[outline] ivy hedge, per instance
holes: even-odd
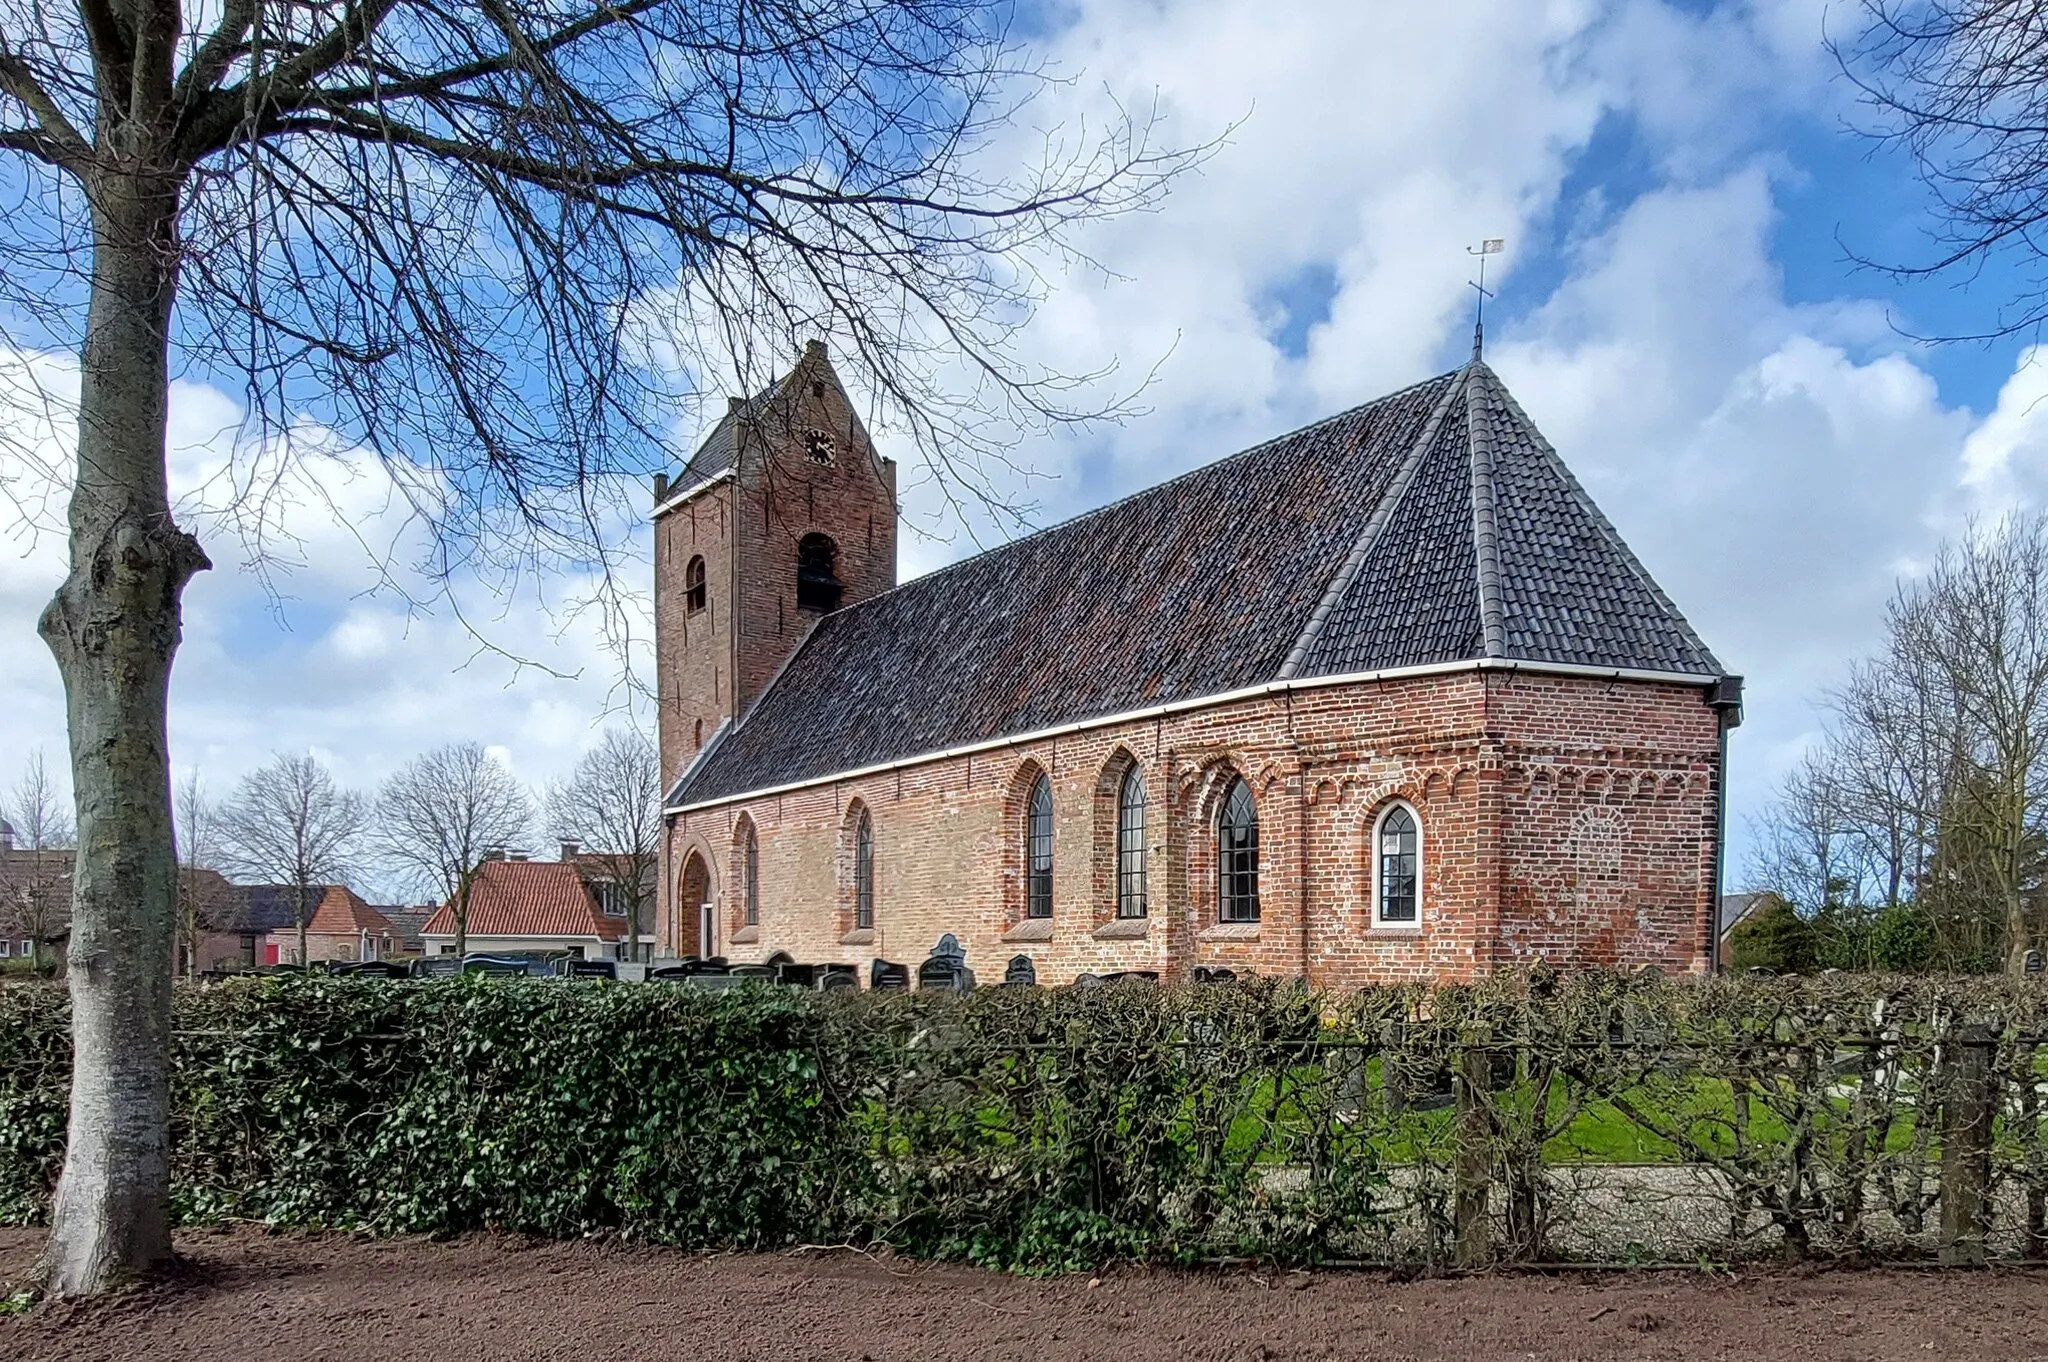
[[[2008,980],[1867,977],[1687,981],[1542,973],[1473,985],[1375,989],[1341,1000],[1269,981],[1196,988],[986,989],[970,994],[820,995],[763,985],[716,993],[680,986],[473,978],[422,982],[312,977],[239,980],[175,995],[174,1194],[180,1217],[407,1233],[497,1228],[552,1237],[607,1233],[697,1249],[853,1242],[1018,1268],[1065,1269],[1114,1258],[1453,1261],[1734,1257],[1760,1253],[2038,1257],[2048,1190],[2048,1115],[2042,1112],[2048,989]],[[69,1065],[68,1008],[61,985],[0,984],[0,1223],[44,1217],[62,1154]]]

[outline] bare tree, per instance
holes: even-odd
[[[1860,91],[1872,118],[1864,132],[1909,154],[1931,198],[1930,254],[1916,263],[1861,260],[1900,278],[1921,278],[1956,272],[1974,280],[1993,260],[2011,259],[2022,281],[1979,334],[1990,337],[2037,329],[2048,317],[2048,255],[2042,231],[2048,227],[2048,18],[2039,0],[1859,0],[1854,34],[1831,45],[1841,69]]]
[[[1829,746],[1808,752],[1786,777],[1778,795],[1757,825],[1751,881],[1812,914],[1838,903],[1857,901],[1864,886],[1865,872],[1858,829],[1851,806],[1852,796]]]
[[[63,797],[49,773],[41,749],[32,751],[14,788],[0,809],[13,831],[14,854],[0,857],[0,935],[29,942],[32,968],[42,968],[45,946],[64,925],[68,914],[74,859],[73,827]]]
[[[654,741],[638,729],[617,727],[607,730],[599,743],[581,758],[569,779],[550,786],[546,802],[548,825],[555,836],[606,856],[608,878],[623,901],[628,921],[629,958],[638,959],[643,922],[656,888],[660,850],[662,785],[658,753]]]
[[[222,927],[231,906],[220,893],[222,881],[215,877],[220,851],[219,812],[206,796],[200,772],[195,767],[175,788],[173,804],[179,863],[176,960],[179,971],[188,979],[197,971],[199,942],[203,933]]]
[[[1000,455],[1011,426],[1103,413],[1066,375],[1023,360],[1014,341],[1051,267],[1075,264],[1074,228],[1106,214],[1146,207],[1199,154],[1157,150],[1149,121],[1113,111],[1098,129],[1044,127],[1027,107],[1051,77],[1010,41],[1008,0],[733,1],[331,0],[186,6],[0,0],[0,146],[18,187],[0,218],[0,310],[20,319],[15,344],[78,353],[77,441],[68,518],[70,572],[40,622],[65,681],[84,846],[75,892],[72,991],[76,1054],[68,1152],[40,1274],[48,1292],[80,1295],[169,1259],[167,1034],[175,883],[164,709],[185,584],[210,561],[172,512],[164,453],[171,363],[245,395],[253,426],[240,481],[258,508],[239,523],[261,550],[275,522],[260,503],[295,486],[288,469],[333,449],[369,451],[432,531],[428,573],[611,567],[615,524],[704,390],[735,376],[750,388],[810,335],[834,342],[885,424],[915,442],[942,496],[987,494],[981,461]]]
[[[455,954],[466,953],[469,901],[477,869],[487,853],[519,846],[532,832],[534,804],[524,785],[479,743],[445,745],[413,760],[387,780],[379,795],[376,812],[381,853],[386,862],[414,883],[440,895],[455,919]]]
[[[344,881],[368,822],[368,808],[361,796],[338,786],[325,766],[312,756],[276,755],[269,764],[244,777],[218,815],[223,861],[249,880],[290,886],[299,965],[308,962],[306,927],[317,902],[315,888]]]

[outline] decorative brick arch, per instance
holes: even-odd
[[[750,815],[743,812],[735,821],[728,858],[728,875],[726,924],[730,940],[742,931],[759,929],[759,829]]]
[[[1126,777],[1135,771],[1146,796],[1146,822],[1144,834],[1148,912],[1159,858],[1154,852],[1163,840],[1156,822],[1168,803],[1154,787],[1142,763],[1129,747],[1120,743],[1113,748],[1099,770],[1091,799],[1090,856],[1090,899],[1093,923],[1098,928],[1116,920],[1119,901],[1119,835],[1122,791]]]
[[[875,880],[875,867],[880,857],[879,846],[880,830],[870,808],[862,799],[855,797],[849,803],[841,820],[836,859],[836,901],[839,931],[844,944],[879,943],[881,908]],[[863,825],[867,831],[867,889],[870,913],[865,926],[860,919],[860,899],[862,891],[861,843]]]
[[[679,955],[707,956],[716,953],[716,874],[711,862],[702,848],[693,845],[686,853],[677,874],[676,907],[676,949]],[[708,912],[704,906],[708,903],[712,905]]]
[[[1262,880],[1270,854],[1268,803],[1246,773],[1246,763],[1228,754],[1207,762],[1184,778],[1180,820],[1183,832],[1184,899],[1197,930],[1218,925],[1219,895],[1217,852],[1218,820],[1223,796],[1235,780],[1243,779],[1251,793],[1260,828],[1259,860]]]
[[[1036,757],[1027,757],[1016,766],[1007,783],[1001,805],[997,835],[999,839],[998,855],[995,859],[998,868],[997,899],[1002,909],[1002,927],[1006,932],[1022,923],[1026,913],[1024,847],[1029,798],[1038,779],[1043,776],[1050,780],[1049,770]],[[1057,828],[1059,824],[1058,791],[1054,789],[1055,858],[1058,852]],[[1058,883],[1058,865],[1055,859],[1054,882]]]

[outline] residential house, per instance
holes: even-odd
[[[509,857],[485,860],[474,877],[468,901],[467,950],[476,953],[561,953],[580,958],[617,958],[626,933],[622,918],[601,911],[578,864],[572,861],[540,861]],[[454,952],[457,930],[452,902],[439,907],[421,930],[424,953],[430,957]]]

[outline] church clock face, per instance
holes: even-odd
[[[812,462],[819,465],[829,466],[834,463],[836,448],[835,443],[831,435],[824,431],[816,428],[808,428],[803,435],[803,444],[806,456]]]

